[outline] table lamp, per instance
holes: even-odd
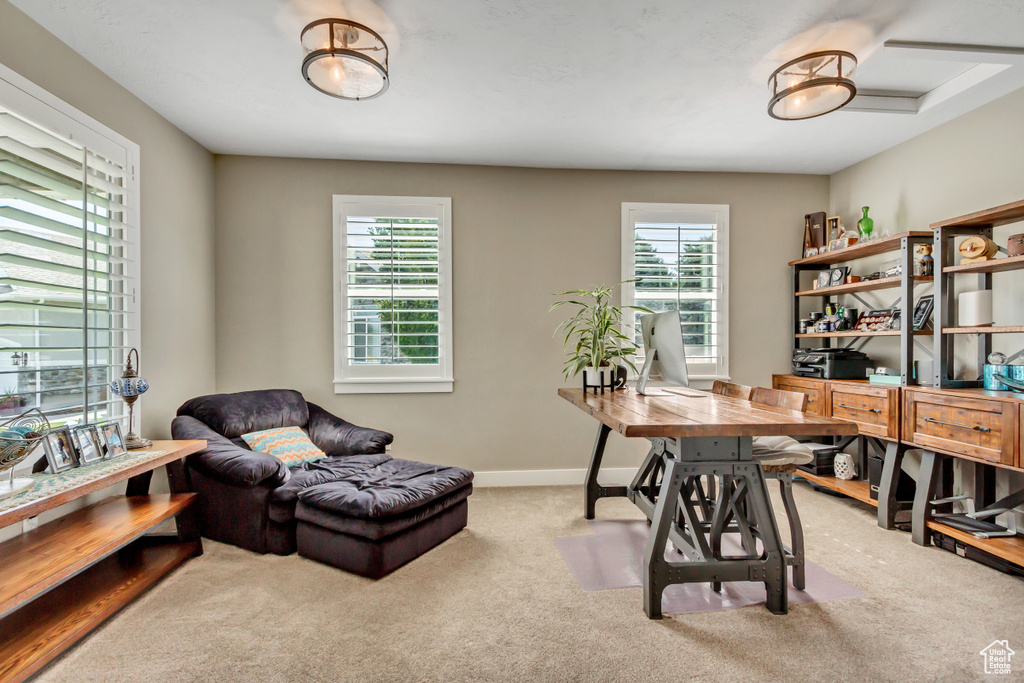
[[[139,365],[138,349],[132,348],[127,355],[125,368],[120,378],[112,381],[109,386],[112,392],[123,399],[129,409],[129,430],[124,440],[127,448],[131,450],[145,448],[153,445],[150,440],[140,438],[133,430],[133,406],[138,397],[149,389],[149,384],[147,380],[139,376],[136,369]],[[135,356],[135,366],[133,367],[131,357],[133,352]]]

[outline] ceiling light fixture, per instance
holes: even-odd
[[[854,83],[850,78],[857,65],[857,59],[852,53],[841,51],[819,51],[802,56],[777,68],[768,81],[771,97],[768,107],[768,113],[773,118],[783,120],[796,120],[812,118],[840,109],[853,99],[857,91]]]
[[[388,67],[388,48],[383,38],[369,27],[344,19],[327,18],[311,22],[301,32],[301,43],[305,51],[302,67],[302,75],[312,87],[328,95],[344,99],[361,100],[371,99],[384,93],[389,86]]]

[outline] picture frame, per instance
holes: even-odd
[[[934,295],[927,295],[919,298],[915,306],[913,317],[913,330],[922,330],[926,328],[930,319],[934,306]]]
[[[107,422],[98,427],[103,455],[104,459],[112,459],[118,457],[127,453],[128,451],[125,445],[119,422]]]
[[[84,425],[74,429],[73,433],[77,443],[79,454],[79,461],[80,465],[86,465],[101,461],[103,458],[103,454],[99,438],[99,434],[95,426],[91,425]]]
[[[828,251],[835,251],[841,249],[845,247],[843,239],[837,238],[838,239],[831,240],[828,245]]]
[[[70,428],[65,426],[54,428],[43,438],[44,453],[51,473],[58,473],[79,466],[78,454]]]
[[[860,331],[878,331],[899,330],[899,317],[900,309],[896,308],[894,309],[883,309],[870,311],[861,313],[855,325],[855,330]]]
[[[816,288],[828,287],[829,285],[831,275],[831,271],[826,269],[819,271],[816,281]]]
[[[829,286],[836,286],[845,284],[846,278],[850,271],[850,267],[838,267],[829,271]]]

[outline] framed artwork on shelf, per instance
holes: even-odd
[[[95,426],[89,425],[77,427],[74,431],[74,435],[77,441],[80,457],[80,465],[90,464],[102,460],[103,456],[98,432]]]
[[[837,267],[828,272],[829,278],[828,286],[836,286],[844,284],[851,268],[847,267]]]
[[[43,440],[44,451],[51,473],[58,473],[78,466],[79,461],[71,431],[67,426],[52,429]]]
[[[870,332],[895,330],[899,330],[899,309],[882,309],[865,312],[860,315],[855,325],[856,331],[866,331]]]
[[[925,329],[929,322],[934,306],[934,295],[927,295],[919,298],[915,306],[913,317],[913,330],[921,330]]]
[[[828,287],[831,279],[831,270],[823,270],[818,273],[816,284],[816,288]]]

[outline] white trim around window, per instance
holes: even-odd
[[[695,310],[688,315],[683,311],[681,323],[686,343],[688,374],[693,381],[729,380],[728,294],[729,272],[729,205],[707,204],[642,203],[622,203],[622,281],[628,281],[640,277],[647,281],[623,284],[621,293],[623,305],[645,305],[657,310],[684,309],[688,301]],[[626,334],[639,338],[634,318],[627,317]]]
[[[334,195],[333,214],[335,394],[453,392],[453,367],[451,198]]]
[[[10,353],[9,343],[23,356],[17,366],[0,368],[6,387],[15,380],[5,379],[16,374],[18,392],[55,422],[96,422],[128,418],[122,401],[106,393],[107,382],[120,374],[128,349],[140,345],[140,146],[13,71],[0,64],[0,131],[9,173],[26,181],[13,183],[0,202],[6,209],[0,221],[5,233],[0,269],[19,282],[0,290],[6,315],[17,324],[17,314],[34,313],[34,317],[18,327],[23,339],[0,343],[4,361]],[[62,371],[77,372],[83,382],[81,402],[76,402],[51,386]],[[142,433],[142,414],[136,407],[134,428]],[[82,322],[68,320],[77,313]],[[82,260],[74,251],[81,248]]]

